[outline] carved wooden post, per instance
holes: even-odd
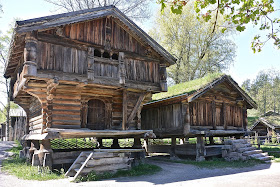
[[[190,132],[190,114],[189,105],[185,103],[182,103],[182,113],[184,124],[183,128],[183,132],[184,136],[188,135]]]
[[[48,167],[51,168],[52,166],[52,156],[53,150],[52,152],[50,140],[42,140],[40,146],[40,150],[36,153],[38,156],[40,163],[40,165],[44,167]]]
[[[46,117],[47,115],[46,122],[46,127],[49,128],[52,126],[52,118],[53,104],[54,94],[55,90],[59,83],[58,84],[58,80],[55,76],[54,79],[48,81],[47,84],[47,101],[46,106],[47,104],[47,108]]]
[[[29,32],[26,34],[25,41],[24,55],[24,59],[23,74],[25,76],[36,76],[37,74],[37,65],[36,61],[37,55],[37,40],[35,37],[35,33],[33,32]]]
[[[119,82],[122,86],[123,85],[125,84],[125,76],[126,74],[124,60],[124,52],[119,52]]]
[[[111,125],[112,119],[112,103],[108,102],[109,103],[105,103],[105,116],[106,114],[105,121],[106,119],[105,124],[107,129],[110,129],[112,124]]]
[[[159,75],[160,73],[160,85],[161,91],[167,91],[167,80],[166,82],[167,77],[166,66],[165,64],[160,64]]]
[[[93,47],[89,47],[88,50],[88,56],[87,60],[88,66],[87,74],[87,78],[91,80],[94,80],[94,49]]]
[[[105,42],[104,49],[110,51],[111,49],[111,31],[112,33],[111,24],[111,19],[107,17],[106,20],[106,26],[105,30],[106,28],[105,35]]]

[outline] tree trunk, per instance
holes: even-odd
[[[10,116],[10,88],[8,79],[6,79],[6,84],[7,98],[7,102],[6,113],[7,111],[6,120],[6,141],[9,141],[9,137],[10,123],[10,118],[9,120]]]

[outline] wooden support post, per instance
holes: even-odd
[[[127,91],[125,88],[123,91],[123,109],[122,114],[123,112],[122,125],[122,130],[126,130],[127,115]]]
[[[142,148],[141,141],[140,137],[135,137],[134,140],[133,148]]]
[[[53,152],[51,148],[50,140],[42,140],[40,146],[40,150],[36,153],[33,154],[37,154],[39,159],[40,165],[46,167],[52,168],[52,156]]]
[[[137,113],[141,108],[141,106],[140,108],[141,104],[145,98],[145,96],[148,94],[146,93],[142,93],[139,97],[136,104],[135,105],[128,119],[127,120],[127,127],[128,125],[128,124],[132,122],[132,121],[135,117]]]
[[[172,157],[176,157],[175,151],[176,145],[176,137],[172,137],[171,140],[171,151],[170,156]]]
[[[24,55],[24,59],[23,74],[25,77],[30,76],[36,76],[37,74],[37,65],[36,61],[37,57],[37,41],[35,32],[28,32],[27,34],[26,32],[25,42]]]
[[[196,161],[204,161],[205,159],[206,152],[204,151],[206,151],[205,148],[205,144],[203,138],[203,136],[197,136],[196,151]]]
[[[167,92],[167,79],[166,81],[167,77],[166,66],[165,64],[160,64],[159,75],[160,73],[160,85],[161,91],[166,92]]]
[[[214,139],[215,138],[211,136],[210,138],[209,136],[209,139],[210,145],[214,145],[215,144]]]
[[[184,138],[180,138],[180,144],[184,144],[185,143],[185,139]]]
[[[247,108],[245,108],[247,107],[243,108],[243,129],[246,130],[247,130],[248,119],[247,118]]]
[[[84,100],[82,101],[81,102],[81,115],[80,113],[81,117],[81,128],[86,128],[87,124],[87,120],[88,106],[88,102]]]
[[[120,148],[118,141],[118,138],[114,138],[113,141],[113,145],[112,143],[111,148],[117,149]]]
[[[147,139],[144,139],[144,147],[146,154],[147,156],[148,154],[148,149],[149,143],[149,139],[145,138]]]
[[[226,109],[226,105],[224,102],[222,105],[222,111],[221,116],[222,114],[221,118],[223,122],[224,129],[227,130],[227,123],[226,119],[227,121],[226,116],[227,112]]]
[[[184,136],[188,135],[190,132],[190,112],[189,105],[184,103],[182,105],[182,113],[184,126],[183,127],[183,132]]]
[[[99,145],[98,144],[98,148],[102,148],[103,147],[103,143],[102,140],[104,139],[100,138],[97,138],[97,141]]]
[[[119,58],[118,56],[119,60],[118,58],[119,62],[119,83],[122,85],[126,84],[125,83],[125,79],[126,73],[124,61],[124,52],[119,52]]]
[[[212,115],[212,121],[213,129],[216,130],[217,129],[216,126],[216,105],[214,99],[211,103]]]
[[[88,47],[87,56],[87,78],[90,80],[94,80],[94,48],[92,47]]]

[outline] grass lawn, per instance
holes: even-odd
[[[3,165],[2,170],[8,172],[8,173],[16,176],[19,178],[27,180],[37,180],[42,181],[47,180],[60,179],[64,178],[64,172],[54,171],[52,171],[47,168],[41,169],[41,167],[39,172],[39,168],[34,166],[30,166],[32,165],[28,163],[27,164],[25,159],[23,159],[19,158],[19,151],[23,149],[19,143],[17,143],[18,144],[17,146],[10,149],[9,151],[15,153],[13,156],[5,160],[3,160],[2,165]]]
[[[85,176],[80,176],[74,181],[76,182],[95,181],[112,178],[123,177],[137,176],[146,175],[151,175],[161,171],[161,168],[159,166],[148,164],[140,164],[140,165],[133,167],[129,170],[120,170],[115,173],[106,172],[102,174],[96,174],[95,172],[91,172],[89,173]]]
[[[265,145],[261,145],[261,150],[264,152],[268,152],[269,156],[274,156],[274,159],[273,160],[277,162],[280,162],[280,146],[278,143],[277,146]]]

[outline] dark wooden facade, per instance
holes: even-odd
[[[256,106],[255,102],[228,76],[224,75],[210,83],[204,87],[191,94],[186,93],[181,95],[163,99],[149,103],[144,105],[142,112],[142,129],[152,129],[157,136],[158,137],[190,137],[198,135],[209,136],[224,136],[244,133],[247,129],[247,109],[255,108]]]
[[[276,115],[265,116],[258,119],[253,125],[250,129],[250,130],[255,132],[259,136],[271,136],[275,135],[280,134],[280,115],[278,114],[274,114]]]
[[[166,67],[174,63],[175,59],[114,6],[109,6],[102,8],[98,8],[57,15],[17,22],[10,51],[9,62],[5,72],[5,77],[11,77],[11,83],[13,90],[13,100],[26,110],[28,118],[27,130],[29,134],[27,139],[50,139],[63,137],[62,133],[54,137],[54,134],[46,136],[50,129],[75,129],[98,130],[127,130],[132,132],[127,136],[133,136],[133,130],[141,130],[141,118],[140,114],[142,106],[150,98],[151,94],[167,90],[166,81]],[[139,135],[140,131],[135,133]]]

